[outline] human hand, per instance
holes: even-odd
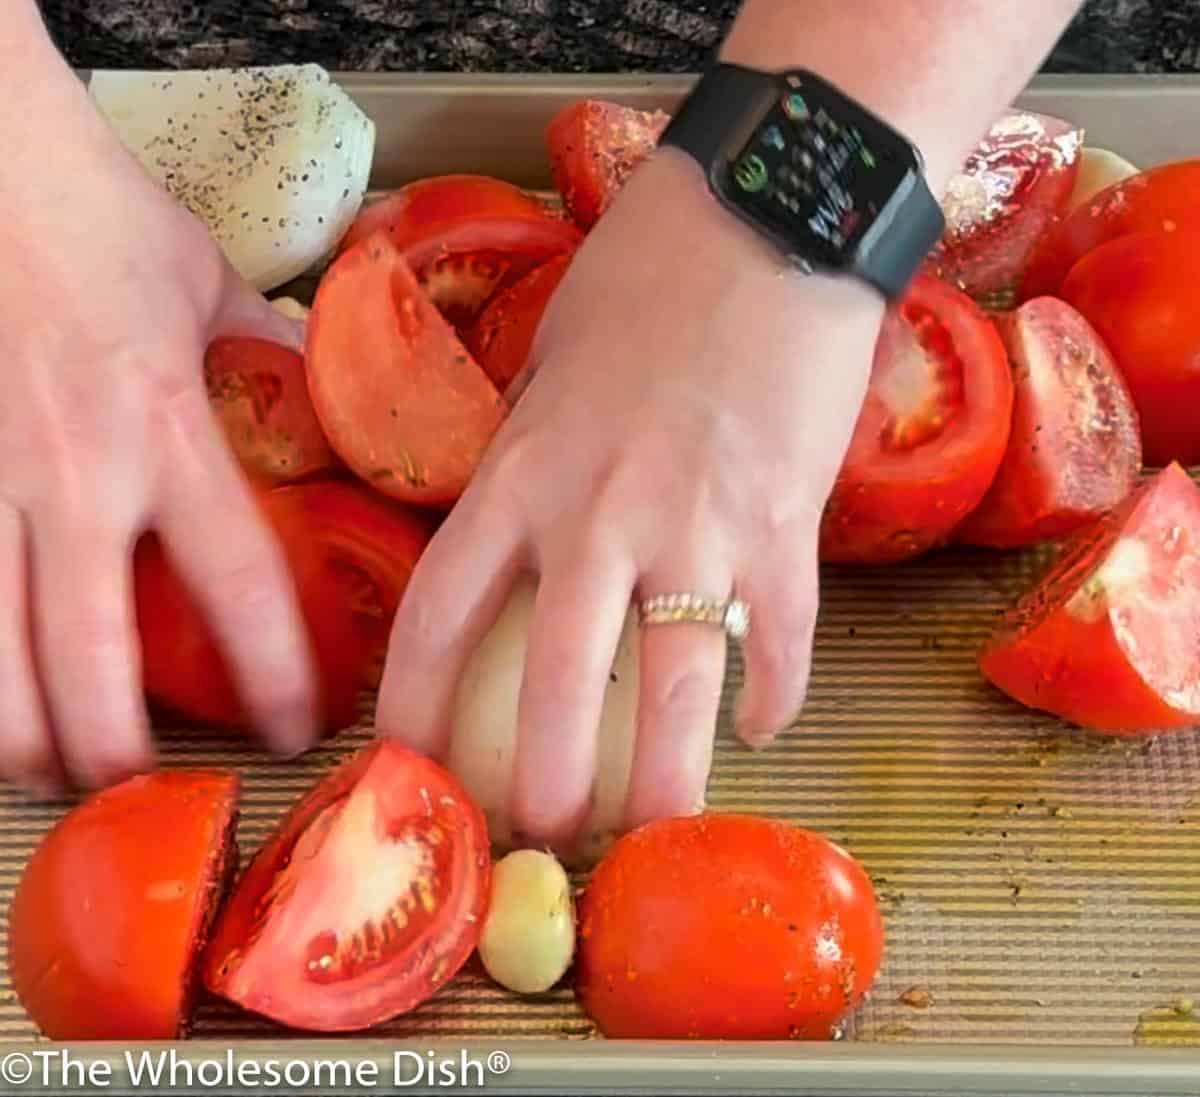
[[[378,728],[426,754],[446,756],[453,698],[463,665],[506,601],[513,578],[524,569],[538,574],[539,586],[520,699],[513,816],[527,840],[568,846],[588,807],[595,766],[595,734],[605,686],[629,599],[685,591],[720,600],[735,593],[752,607],[753,626],[745,646],[747,680],[734,717],[742,740],[761,745],[792,720],[804,698],[817,605],[817,535],[822,510],[848,446],[865,391],[884,305],[854,281],[799,276],[712,201],[695,166],[666,149],[637,174],[580,251],[541,325],[532,357],[536,374],[414,574],[396,619],[377,712]],[[708,626],[675,623],[643,632],[637,742],[627,810],[630,827],[653,817],[691,812],[702,805],[724,672],[725,637]]]
[[[202,225],[154,184],[95,114],[82,89],[64,86],[47,92],[54,141],[6,155],[0,178],[5,214],[0,226],[0,352],[6,383],[0,402],[0,773],[46,794],[66,775],[87,786],[106,783],[151,765],[151,744],[141,692],[138,641],[131,588],[131,550],[141,532],[156,531],[221,642],[243,696],[273,745],[294,752],[312,740],[312,671],[303,628],[286,569],[209,409],[201,372],[204,348],[218,334],[248,334],[296,345],[300,328],[272,308],[228,267]]]

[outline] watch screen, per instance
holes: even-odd
[[[834,105],[825,91],[807,87],[798,77],[790,77],[745,146],[728,165],[723,191],[727,198],[786,241],[793,250],[821,265],[837,267],[853,253],[879,214],[917,165],[911,150],[901,138],[863,115],[852,103]]]

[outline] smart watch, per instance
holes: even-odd
[[[861,277],[891,299],[900,296],[945,228],[944,216],[925,179],[920,151],[890,126],[813,73],[802,70],[773,73],[722,63],[709,70],[682,104],[659,142],[686,152],[704,168],[711,190],[723,205],[773,243],[804,271],[825,270]]]

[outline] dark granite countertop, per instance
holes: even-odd
[[[80,67],[179,67],[315,61],[333,70],[431,71],[686,72],[699,68],[738,6],[737,0],[275,0],[39,0],[52,32],[72,63]],[[1050,72],[1200,72],[1200,0],[1090,0],[1045,67]],[[1000,3],[1035,3],[1039,0],[996,0]]]

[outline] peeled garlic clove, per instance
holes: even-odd
[[[1067,206],[1068,213],[1083,205],[1102,190],[1138,173],[1140,169],[1110,150],[1086,147],[1083,151],[1077,180]]]

